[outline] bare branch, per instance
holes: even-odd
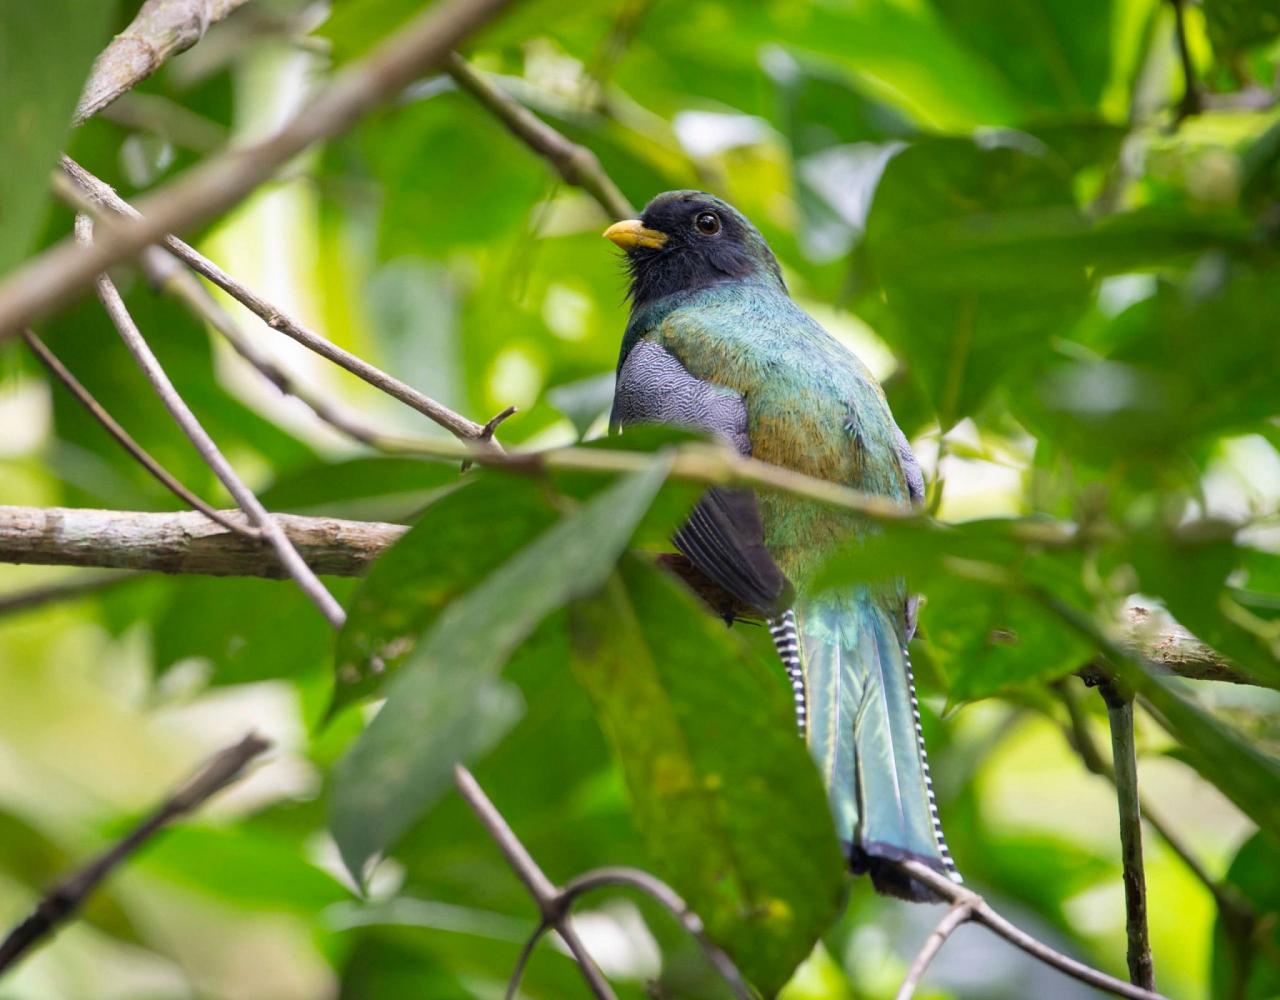
[[[457,84],[469,93],[505,125],[509,131],[550,163],[568,184],[581,188],[594,198],[607,215],[615,219],[625,219],[635,215],[634,208],[607,174],[592,151],[570,140],[506,94],[485,76],[474,69],[457,53],[451,53],[444,66]]]
[[[80,124],[114,101],[154,72],[170,58],[191,47],[203,37],[209,26],[225,18],[248,0],[147,0],[128,27],[114,39],[95,61],[73,119],[73,124]]]
[[[909,876],[926,885],[940,897],[954,906],[960,904],[968,906],[971,912],[970,917],[1031,956],[1071,977],[1103,991],[1133,1000],[1167,1000],[1159,994],[1117,979],[1059,952],[1018,928],[998,913],[978,894],[955,883],[926,865],[913,861],[896,862],[897,867]]]
[[[345,621],[345,611],[319,580],[257,498],[238,475],[179,394],[134,322],[113,282],[105,273],[96,280],[99,298],[126,346],[173,418],[210,468],[276,552],[280,562],[307,596],[331,624],[339,628]],[[87,244],[92,244],[92,223],[87,216],[81,215],[76,218],[76,238]]]
[[[16,926],[0,944],[0,973],[8,968],[76,911],[87,897],[111,872],[172,821],[195,810],[211,797],[238,779],[252,760],[270,747],[269,741],[251,733],[238,743],[217,753],[191,778],[179,788],[149,816],[108,850],[46,893],[30,916]]]
[[[967,903],[961,902],[952,905],[946,914],[926,939],[908,971],[903,983],[896,995],[894,1000],[911,1000],[927,968],[951,934],[960,926],[971,919],[972,911]]]
[[[69,600],[92,593],[98,593],[141,578],[142,574],[135,572],[111,572],[78,575],[70,579],[28,588],[0,595],[0,616],[22,612],[60,601]]]
[[[1228,923],[1233,928],[1254,926],[1258,918],[1249,902],[1234,887],[1216,880],[1149,801],[1139,797],[1140,811],[1144,819],[1178,857],[1192,874],[1208,889]],[[1067,710],[1068,718],[1065,734],[1067,741],[1080,757],[1087,770],[1115,784],[1116,780],[1114,769],[1102,756],[1089,731],[1087,720],[1076,697],[1064,679],[1056,685]]]
[[[157,247],[148,247],[141,256],[142,269],[152,284],[181,302],[218,332],[240,356],[283,394],[297,399],[309,408],[316,417],[350,438],[377,450],[392,452],[412,450],[419,442],[387,435],[366,425],[362,419],[302,384],[260,348],[245,332],[227,310],[222,307],[191,272],[169,253]]]
[[[438,66],[465,37],[499,12],[510,0],[449,0],[431,7],[365,57],[350,64],[276,133],[250,146],[230,150],[203,162],[138,203],[143,219],[122,222],[89,248],[65,240],[10,272],[0,284],[0,342],[54,309],[65,306],[113,264],[133,258],[146,246],[210,220],[235,205],[292,158],[312,144],[345,131],[369,110],[394,96],[421,74]]]
[[[95,567],[220,576],[245,576],[284,579],[290,576],[275,550],[210,523],[203,515],[193,512],[157,513],[85,509],[0,506],[0,563]],[[315,573],[337,576],[357,576],[408,529],[401,525],[277,514],[271,518]],[[239,512],[225,512],[231,519],[244,518]]]
[[[1127,959],[1131,982],[1148,989],[1154,989],[1154,975],[1147,920],[1147,898],[1141,830],[1142,818],[1139,800],[1134,731],[1133,695],[1111,680],[1098,687],[1107,708],[1112,746],[1113,770],[1117,799],[1125,897],[1127,944]]]
[[[757,995],[747,984],[729,956],[711,940],[701,919],[670,886],[646,871],[634,868],[614,866],[595,869],[569,880],[560,892],[562,905],[568,908],[583,894],[603,887],[619,887],[632,888],[645,894],[659,903],[671,913],[697,943],[710,963],[725,981],[739,1000],[752,1000]]]
[[[190,490],[170,473],[129,434],[63,364],[34,332],[28,329],[23,332],[23,337],[28,346],[50,373],[56,377],[107,432],[142,466],[158,481],[182,501],[228,529],[255,538],[260,537],[257,529],[228,518]]]
[[[601,1000],[616,1000],[616,996],[573,929],[568,913],[560,898],[560,893],[533,859],[502,816],[467,769],[459,764],[455,768],[455,780],[460,793],[496,842],[512,868],[534,898],[544,922],[555,928],[574,957],[592,994]],[[541,936],[541,926],[534,935]]]
[[[331,342],[308,328],[225,272],[216,264],[177,237],[167,236],[160,242],[172,253],[195,271],[225,291],[274,329],[424,415],[464,442],[480,442],[480,446],[500,454],[501,448],[494,441],[484,442],[485,427],[466,418]],[[93,202],[127,219],[137,220],[141,218],[137,210],[118,196],[110,187],[65,156],[61,166],[78,189]]]

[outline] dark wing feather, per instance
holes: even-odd
[[[792,587],[765,547],[757,500],[751,490],[715,488],[708,491],[696,506],[687,523],[676,534],[674,542],[702,573],[738,600],[772,618],[790,605]],[[636,341],[619,366],[612,419],[614,429],[644,423],[674,425],[712,433],[746,456],[751,454],[745,403],[739,394],[693,377],[675,356],[651,341]]]

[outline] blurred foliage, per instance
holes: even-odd
[[[1185,87],[1171,0],[806,0],[525,1],[468,45],[468,56],[517,100],[593,151],[635,205],[675,186],[713,189],[754,219],[776,250],[794,296],[875,369],[925,466],[940,523],[888,529],[830,560],[828,583],[906,574],[924,599],[914,653],[941,812],[956,861],[971,883],[1034,934],[1117,974],[1125,967],[1114,799],[1062,739],[1066,676],[1109,646],[1125,602],[1162,607],[1253,677],[1258,687],[1171,681],[1119,664],[1139,693],[1144,797],[1259,919],[1252,929],[1235,922],[1152,831],[1146,836],[1156,977],[1169,997],[1253,1000],[1280,992],[1276,850],[1280,850],[1280,354],[1277,240],[1280,235],[1280,21],[1270,0],[1207,0],[1183,5],[1198,114],[1178,119]],[[109,881],[78,923],[0,983],[3,999],[496,997],[537,917],[525,891],[450,785],[453,762],[463,759],[555,882],[602,864],[638,864],[672,881],[762,988],[783,987],[786,999],[891,997],[935,916],[840,877],[820,795],[789,728],[786,686],[761,628],[723,628],[625,548],[658,548],[694,495],[666,481],[659,434],[613,444],[656,454],[647,470],[618,480],[588,474],[504,477],[356,448],[271,391],[183,310],[122,271],[124,297],[192,407],[274,510],[409,522],[412,530],[359,581],[331,581],[352,617],[337,637],[289,585],[262,580],[146,579],[0,622],[0,923],[19,919],[48,882],[119,834],[206,753],[252,726],[278,741],[277,758]],[[348,347],[479,421],[515,403],[503,442],[539,448],[600,437],[625,313],[623,269],[598,235],[607,219],[446,80],[432,77],[312,155],[195,241],[230,271]],[[302,0],[256,0],[148,81],[125,126],[110,111],[71,133],[70,153],[129,197],[198,162],[212,137],[257,136],[422,8],[422,0],[333,0],[326,20]],[[138,5],[0,4],[0,91],[11,97],[0,177],[0,272],[69,231],[70,218],[43,190],[90,57]],[[175,506],[19,349],[0,356],[0,482],[5,502],[159,510]],[[40,331],[127,428],[184,481],[221,505],[230,502],[155,401],[97,305],[80,302]],[[650,901],[612,892],[580,903],[582,933],[623,996],[722,997],[696,946]],[[942,998],[1085,997],[1093,994],[966,928],[931,967],[926,995]],[[419,417],[304,355],[255,321],[250,331],[300,377],[396,433],[439,434]],[[571,960],[544,943],[524,978],[527,997],[586,996]],[[71,575],[5,566],[5,591]],[[1098,743],[1107,743],[1100,699],[1077,692]]]

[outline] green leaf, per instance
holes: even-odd
[[[449,605],[387,686],[387,703],[335,770],[330,825],[347,868],[358,878],[369,858],[393,845],[449,785],[454,761],[468,760],[493,744],[519,716],[515,697],[495,678],[514,648],[552,611],[574,597],[592,592],[604,581],[667,477],[667,463],[657,456],[647,470],[623,477],[574,509],[521,548],[504,552],[506,559],[480,583]],[[412,616],[402,594],[394,597],[407,629]],[[406,631],[402,636],[411,644],[416,635]],[[490,523],[473,512],[479,524]]]
[[[70,128],[71,117],[93,59],[110,39],[110,29],[116,5],[114,0],[99,0],[87,4],[79,0],[51,0],[39,3],[6,3],[0,6],[0,94],[4,94],[5,110],[0,122],[0,149],[4,149],[5,165],[0,172],[0,274],[6,273],[28,254],[46,216],[51,198],[50,177]]]
[[[1143,674],[1130,664],[1121,668],[1127,680],[1136,687],[1162,724],[1181,746],[1187,761],[1208,781],[1215,785],[1266,833],[1273,838],[1280,838],[1280,797],[1275,793],[1280,787],[1280,760],[1246,741],[1241,735],[1219,721],[1165,680]]]
[[[428,507],[414,527],[376,560],[348,604],[349,617],[338,637],[334,655],[336,681],[331,715],[348,704],[377,692],[413,651],[416,641],[447,607],[502,566],[512,553],[527,544],[555,523],[556,516],[536,480],[493,473],[478,473]]]
[[[1274,958],[1280,948],[1280,851],[1275,840],[1261,833],[1256,833],[1242,844],[1231,863],[1225,879],[1227,890],[1238,892],[1260,918],[1260,926],[1253,928],[1232,925],[1220,910],[1214,928],[1212,966],[1213,996],[1239,998],[1243,1000],[1268,1000],[1280,995],[1280,965]]]
[[[914,144],[891,159],[880,181],[867,224],[866,251],[887,301],[888,332],[931,398],[944,430],[977,409],[998,384],[1019,378],[1038,361],[1052,337],[1064,331],[1087,302],[1089,286],[1081,260],[1044,260],[1034,249],[1032,234],[1075,229],[1080,223],[1068,175],[1047,157],[1038,141],[1018,132],[984,138],[980,144],[960,139],[928,139]]]
[[[702,918],[712,936],[729,950],[743,971],[767,995],[774,995],[836,915],[843,887],[843,863],[818,773],[795,732],[792,711],[779,671],[771,671],[734,636],[657,571],[628,560],[602,594],[574,605],[575,670],[594,702],[603,728],[627,779],[634,817],[660,872]]]

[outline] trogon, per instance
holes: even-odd
[[[923,475],[878,383],[862,362],[791,300],[775,256],[755,226],[724,201],[699,191],[674,191],[653,198],[638,219],[615,223],[603,234],[626,252],[631,310],[620,353],[611,423],[614,433],[629,425],[658,423],[706,431],[747,456],[909,505],[923,500]],[[825,782],[835,823],[853,872],[869,872],[878,890],[915,900],[934,897],[888,861],[916,859],[960,881],[942,833],[928,767],[907,645],[914,628],[914,605],[902,581],[819,592],[810,586],[823,559],[869,530],[854,514],[780,492],[716,487],[705,493],[673,541],[702,576],[767,622],[794,690],[797,723]]]

